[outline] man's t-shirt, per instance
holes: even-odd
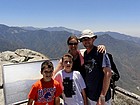
[[[94,101],[97,101],[100,96],[101,90],[102,90],[103,80],[104,76],[103,67],[111,67],[109,59],[107,55],[108,54],[104,54],[97,52],[97,48],[95,45],[94,47],[88,54],[85,50],[84,57],[85,67],[86,73],[85,82],[87,87],[86,89],[86,93],[88,98]],[[110,99],[111,97],[111,91],[110,88],[106,95],[106,101]]]

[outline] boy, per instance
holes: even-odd
[[[62,88],[61,88],[59,83],[55,80],[52,79],[53,72],[54,68],[52,62],[51,62],[48,60],[47,60],[43,62],[41,66],[41,73],[43,76],[43,78],[39,80],[34,84],[33,84],[28,96],[29,100],[27,105],[32,105],[34,101],[34,105],[60,105],[60,99],[59,97],[62,93]]]
[[[64,105],[87,105],[87,100],[86,95],[84,90],[86,87],[83,79],[79,71],[76,71],[72,70],[73,63],[72,58],[73,60],[73,56],[72,55],[68,53],[69,54],[65,54],[62,58],[62,64],[64,68],[64,69],[58,72],[57,73],[54,77],[55,80],[59,81],[60,84],[63,90],[62,96],[64,101]]]

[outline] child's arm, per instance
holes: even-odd
[[[32,105],[32,104],[34,100],[33,99],[29,99],[27,105]]]
[[[58,96],[59,97],[55,97],[54,101],[54,105],[60,105],[60,97]]]
[[[84,89],[83,88],[81,93],[84,101],[84,105],[88,105],[87,101],[87,97]]]
[[[63,69],[62,60],[61,58],[59,62],[58,63],[58,64],[55,69],[53,73],[53,78],[57,72]]]

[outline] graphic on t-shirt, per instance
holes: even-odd
[[[65,77],[67,78],[63,79],[64,93],[66,97],[73,97],[71,96],[76,94],[75,93],[73,89],[73,80],[69,80],[71,79],[69,77]]]
[[[96,64],[97,64],[95,60],[93,59],[89,60],[87,60],[89,61],[85,63],[85,66],[86,72],[91,73]]]
[[[38,97],[38,102],[49,102],[53,100],[54,94],[56,90],[56,88],[46,88],[38,90],[38,94],[39,98]]]

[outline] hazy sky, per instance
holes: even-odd
[[[53,27],[57,27],[62,26],[67,28],[79,30],[80,31],[87,28],[91,29],[95,32],[104,31],[112,31],[135,36],[139,36],[140,38],[140,0],[0,0],[0,24],[4,24],[10,26],[30,26],[42,28]]]

